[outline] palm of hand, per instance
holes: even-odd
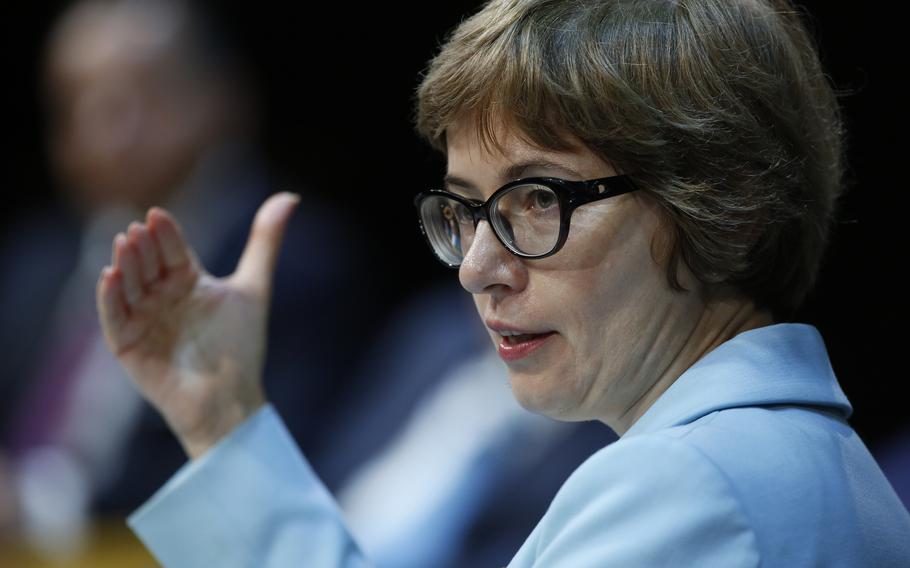
[[[127,234],[115,238],[113,267],[103,270],[98,288],[98,301],[102,325],[108,344],[142,393],[164,416],[191,456],[199,455],[265,402],[261,381],[265,344],[265,332],[271,273],[282,229],[296,200],[273,198],[262,208],[237,273],[221,280],[206,274],[186,244],[175,221],[163,210],[151,209],[146,224],[132,223]]]
[[[174,276],[174,286],[166,294],[167,286],[145,298],[127,322],[124,339],[132,339],[119,354],[121,362],[147,399],[164,414],[176,431],[195,432],[213,415],[225,411],[216,395],[220,391],[244,395],[250,405],[259,403],[262,396],[255,390],[263,361],[265,308],[262,301],[232,287],[229,281],[216,279],[204,273],[198,275],[193,283],[186,275]]]

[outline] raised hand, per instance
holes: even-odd
[[[198,457],[265,403],[262,379],[266,341],[266,323],[273,271],[286,224],[299,199],[295,194],[283,193],[268,198],[257,213],[247,245],[235,272],[222,280],[207,274],[185,241],[178,223],[164,209],[150,208],[145,223],[135,223],[115,238],[112,265],[102,271],[97,288],[98,313],[107,343],[145,397],[160,411],[191,457]]]

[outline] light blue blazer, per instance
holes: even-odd
[[[783,566],[910,567],[910,517],[865,446],[846,420],[852,410],[832,371],[823,341],[815,327],[803,324],[778,324],[743,332],[707,354],[676,381],[620,440],[594,454],[570,476],[509,567],[577,568],[674,566],[695,567]],[[129,519],[130,525],[165,567],[324,567],[369,565],[346,529],[337,506],[303,458],[272,407],[265,407],[199,460],[188,464]]]

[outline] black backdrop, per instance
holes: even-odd
[[[420,72],[446,32],[479,3],[462,1],[407,3],[306,3],[306,9],[275,1],[249,3],[236,1],[211,3],[211,9],[250,61],[260,85],[266,113],[263,136],[270,157],[284,175],[344,208],[388,247],[384,276],[393,280],[398,300],[425,283],[456,276],[434,263],[416,231],[410,197],[419,190],[438,181],[445,165],[414,135],[410,121],[412,97]],[[901,390],[906,375],[899,365],[907,339],[904,278],[899,275],[907,258],[904,135],[902,75],[906,70],[900,25],[896,17],[882,11],[882,3],[838,3],[816,0],[801,3],[810,11],[825,65],[838,88],[851,93],[842,99],[849,132],[850,177],[855,184],[844,200],[843,221],[838,227],[817,288],[798,318],[817,326],[825,337],[835,370],[855,408],[853,423],[873,447],[910,423]],[[54,202],[42,141],[42,119],[38,95],[38,65],[44,35],[64,3],[14,3],[3,8],[4,82],[2,196],[0,238],[15,238],[8,229],[11,221]],[[378,189],[386,199],[374,199]]]

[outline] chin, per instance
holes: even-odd
[[[541,374],[531,374],[509,371],[511,389],[514,396],[520,405],[528,411],[561,421],[578,421],[587,419],[580,415],[578,402],[572,390],[566,383],[565,378]]]

